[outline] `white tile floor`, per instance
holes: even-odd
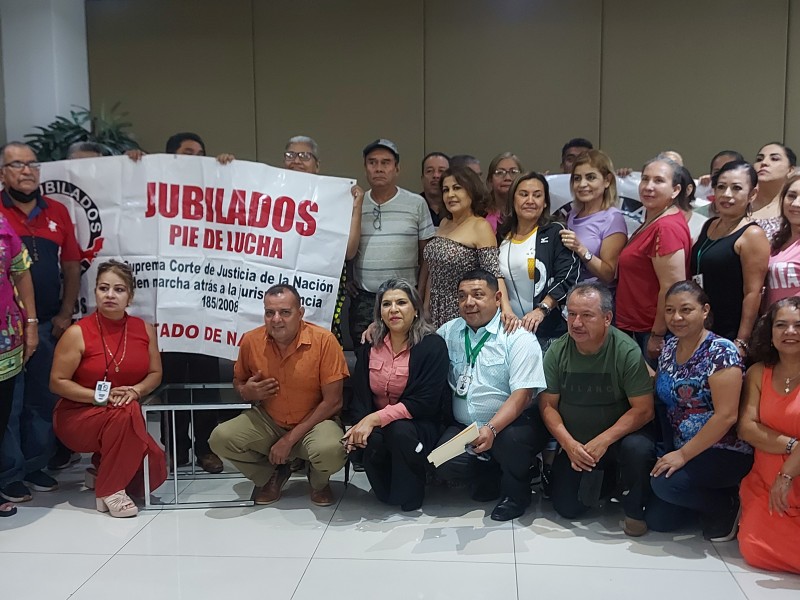
[[[0,520],[0,595],[8,598],[150,600],[243,598],[309,600],[402,600],[576,598],[724,600],[800,599],[800,577],[755,571],[744,564],[734,543],[712,545],[692,531],[676,535],[650,534],[635,541],[621,534],[618,523],[622,515],[614,504],[588,519],[573,523],[562,520],[538,496],[526,516],[509,523],[494,523],[486,515],[492,504],[474,505],[463,490],[431,489],[422,511],[400,515],[373,498],[364,473],[355,474],[346,492],[339,473],[333,487],[341,499],[335,507],[319,508],[309,504],[305,479],[292,477],[280,502],[270,507],[146,511],[134,519],[112,519],[93,510],[93,493],[81,487],[83,463],[60,474],[61,491],[36,494],[34,501],[20,506],[18,516]],[[197,481],[180,487],[182,499],[225,499],[250,496],[251,486],[242,479]]]

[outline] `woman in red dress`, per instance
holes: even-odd
[[[87,486],[95,488],[98,512],[109,512],[114,517],[128,517],[137,515],[138,508],[128,495],[143,496],[142,464],[145,456],[149,457],[151,489],[155,489],[166,480],[166,464],[164,452],[149,434],[138,401],[157,387],[162,379],[162,368],[154,328],[137,317],[128,316],[126,310],[134,296],[134,280],[129,265],[111,260],[98,267],[95,291],[97,310],[69,328],[60,339],[56,348],[50,382],[51,391],[61,396],[54,412],[53,424],[56,434],[68,447],[80,452],[93,452],[94,469],[87,470]]]
[[[742,555],[749,564],[762,569],[800,573],[800,426],[800,297],[790,297],[774,303],[755,327],[751,345],[751,358],[757,361],[747,372],[739,423],[739,437],[755,447],[755,462],[751,471],[741,484],[740,491],[742,512],[738,539]]]

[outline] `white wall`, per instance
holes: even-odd
[[[2,90],[5,112],[5,140],[23,140],[24,134],[33,132],[33,127],[47,125],[58,115],[67,115],[74,105],[89,108],[89,89],[84,1],[80,0],[0,0],[0,36],[2,40]]]

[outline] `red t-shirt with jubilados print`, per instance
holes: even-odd
[[[616,300],[616,326],[623,330],[638,332],[650,332],[655,320],[660,285],[652,263],[653,257],[669,255],[680,250],[684,251],[686,264],[684,278],[689,271],[691,239],[686,220],[679,210],[674,214],[659,218],[632,238],[620,254],[618,265],[618,282]]]

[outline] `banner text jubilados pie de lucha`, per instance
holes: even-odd
[[[233,229],[177,224],[169,225],[169,245],[187,247],[211,249],[240,254],[255,255],[281,259],[283,252],[283,241],[277,234],[293,231],[302,236],[312,236],[317,226],[315,215],[318,211],[318,205],[310,200],[297,201],[287,196],[273,197],[256,191],[249,193],[243,190],[148,182],[145,218],[159,217],[168,219],[177,218],[188,221],[262,229],[270,234]]]

